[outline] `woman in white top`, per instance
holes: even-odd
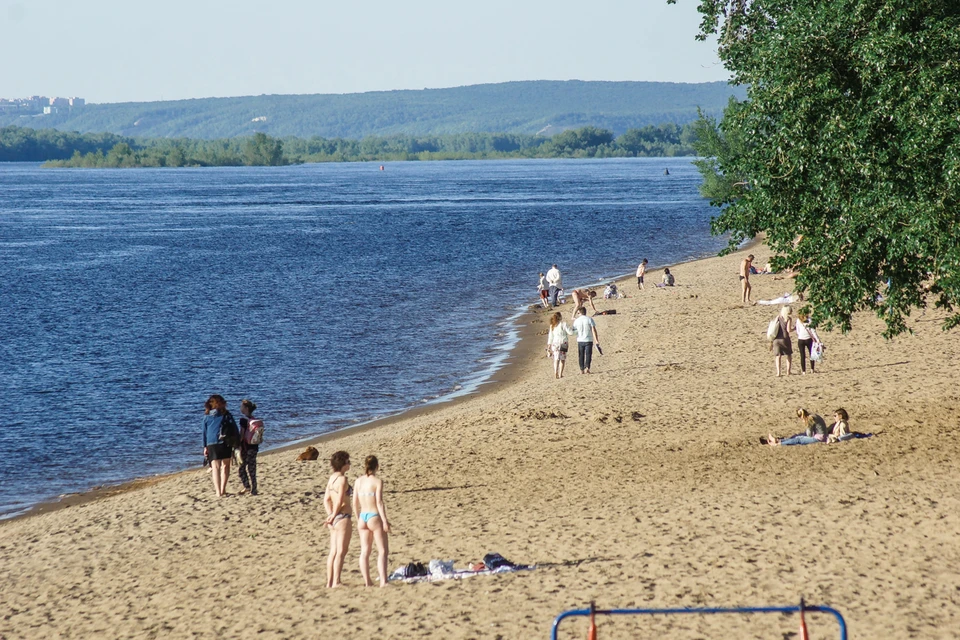
[[[799,312],[795,324],[795,329],[797,336],[797,342],[800,354],[800,362],[802,374],[806,374],[806,364],[807,356],[811,355],[813,343],[820,342],[817,332],[813,327],[807,326],[809,315],[803,312]],[[810,358],[810,367],[811,373],[815,373],[815,362]]]
[[[569,342],[568,338],[574,333],[570,327],[562,319],[562,314],[556,311],[550,319],[550,328],[547,339],[547,349],[548,355],[553,357],[555,378],[562,378],[565,366],[565,362],[569,346]]]

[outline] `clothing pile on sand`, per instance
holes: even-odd
[[[413,562],[397,568],[389,577],[389,581],[398,581],[410,583],[423,582],[429,582],[452,579],[459,579],[474,576],[517,572],[536,569],[536,565],[518,565],[509,561],[501,555],[496,553],[488,553],[484,557],[482,562],[470,563],[467,568],[458,570],[454,566],[454,561],[430,560],[427,566],[420,562]]]

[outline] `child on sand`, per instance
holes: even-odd
[[[638,289],[642,291],[644,288],[644,281],[645,271],[648,263],[648,259],[644,258],[638,267],[636,273],[638,284]]]

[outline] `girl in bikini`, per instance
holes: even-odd
[[[352,531],[350,498],[353,498],[353,490],[349,485],[345,474],[350,468],[349,454],[343,451],[337,451],[331,458],[331,465],[333,472],[328,481],[324,497],[324,506],[327,516],[325,523],[331,532],[330,549],[327,564],[327,588],[337,587],[341,585],[340,579],[346,554],[348,550]]]
[[[358,478],[355,483],[355,492],[353,498],[353,510],[359,514],[358,525],[361,546],[359,564],[366,586],[373,586],[370,579],[369,560],[372,549],[372,541],[376,542],[378,553],[377,564],[380,586],[387,586],[388,548],[388,535],[390,528],[385,511],[382,495],[383,491],[383,481],[375,475],[379,468],[378,458],[370,454],[364,461],[365,475]]]

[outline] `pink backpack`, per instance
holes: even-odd
[[[245,435],[246,443],[252,445],[258,445],[262,443],[264,426],[262,419],[255,419],[251,418],[248,423]]]

